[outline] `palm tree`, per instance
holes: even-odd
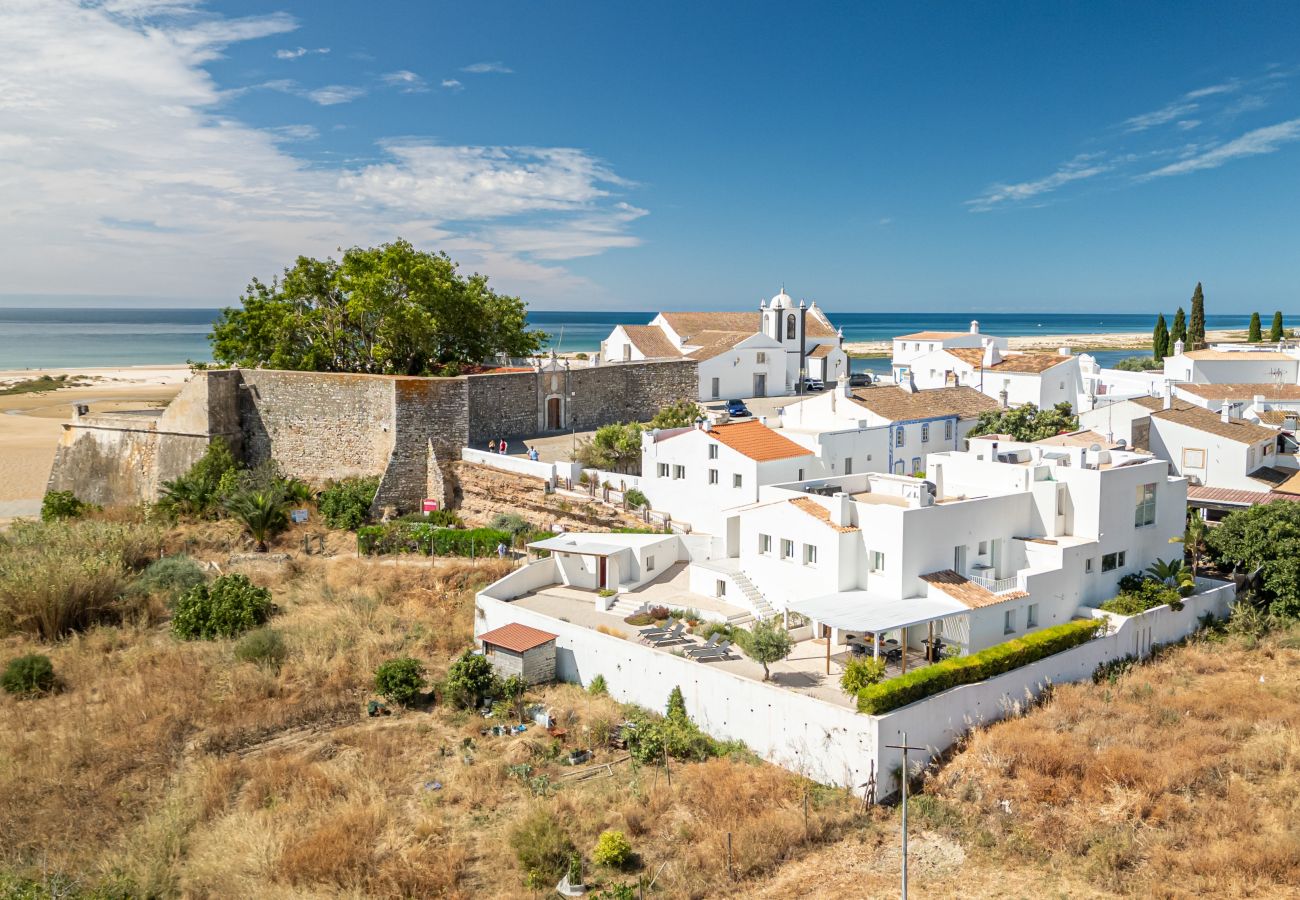
[[[1194,580],[1198,575],[1198,569],[1205,551],[1205,540],[1207,529],[1206,521],[1194,510],[1188,510],[1184,535],[1180,537],[1170,539],[1170,543],[1182,543],[1190,566],[1190,574]]]
[[[288,500],[282,487],[275,486],[262,490],[252,490],[235,494],[226,501],[226,510],[242,523],[255,542],[257,552],[267,552],[267,540],[288,526]]]

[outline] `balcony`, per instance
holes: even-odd
[[[967,573],[965,577],[989,591],[996,594],[1019,590],[1019,579],[1016,575],[1000,578],[992,577],[989,573],[993,570],[975,570]]]

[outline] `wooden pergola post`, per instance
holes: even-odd
[[[826,675],[830,676],[831,650],[831,631],[830,626],[822,625],[823,630],[826,643],[825,670]]]
[[[908,639],[906,626],[901,629],[901,674],[906,674],[907,670],[907,647]]]

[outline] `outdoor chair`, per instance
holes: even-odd
[[[679,621],[670,631],[658,636],[652,636],[648,639],[656,646],[675,642],[682,639],[686,630],[686,626]]]
[[[643,638],[647,638],[660,636],[670,631],[674,624],[674,620],[670,619],[662,626],[652,626],[640,629],[638,633]]]
[[[731,641],[725,640],[711,648],[694,654],[693,658],[701,662],[721,659],[725,659],[729,656]]]
[[[697,654],[711,650],[717,645],[718,637],[716,633],[709,637],[706,643],[700,646],[685,649],[684,652],[687,656],[693,656]]]

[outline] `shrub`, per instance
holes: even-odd
[[[670,611],[666,606],[658,605],[650,608],[646,612],[654,621],[665,620],[670,617]]]
[[[157,557],[162,535],[155,526],[111,523],[91,520],[77,520],[52,523],[19,521],[0,537],[0,633],[23,631],[48,641],[100,622],[121,621],[133,612],[133,605],[122,600],[130,575]]]
[[[367,521],[380,481],[378,476],[370,477],[351,477],[329,483],[318,495],[318,508],[328,527],[338,529],[355,530]]]
[[[79,517],[87,510],[88,506],[76,497],[72,491],[48,491],[43,497],[40,514],[42,521],[49,522]]]
[[[990,647],[972,655],[948,659],[898,677],[862,688],[858,694],[858,711],[867,714],[883,713],[959,685],[981,681],[1073,647],[1092,639],[1106,624],[1101,618],[1068,622]]]
[[[886,667],[885,661],[872,658],[864,659],[851,659],[846,664],[840,680],[841,686],[845,691],[851,694],[856,694],[864,687],[878,683],[883,679]]]
[[[131,585],[130,590],[138,594],[164,596],[172,603],[184,592],[206,581],[206,575],[202,567],[190,557],[182,555],[161,558],[151,564]]]
[[[271,612],[271,594],[269,590],[254,585],[243,574],[231,574],[218,577],[210,585],[204,584],[195,585],[178,598],[172,624],[172,631],[181,639],[215,639],[221,637],[233,637],[265,623]]]
[[[287,656],[288,651],[282,635],[274,629],[267,627],[250,632],[239,641],[235,648],[234,655],[240,662],[248,662],[278,670]]]
[[[1161,369],[1163,365],[1162,361],[1152,357],[1133,356],[1122,359],[1115,363],[1114,368],[1121,371],[1138,372]]]
[[[627,504],[633,508],[642,508],[648,506],[648,500],[645,494],[637,488],[632,488],[624,493],[624,498]]]
[[[424,668],[417,660],[408,657],[387,660],[377,668],[374,677],[374,687],[376,692],[391,702],[403,705],[409,705],[427,685]]]
[[[666,718],[670,721],[689,721],[685,706],[684,697],[679,686],[674,686],[669,695],[666,707]]]
[[[643,714],[632,717],[635,727],[629,731],[629,753],[638,764],[659,763],[665,755],[680,759],[699,761],[722,755],[735,748],[731,745],[717,742],[699,729],[687,716],[681,690],[675,687],[669,695],[666,718],[659,720],[648,719]]]
[[[623,619],[628,624],[637,627],[644,627],[652,624],[657,620],[648,613],[636,613]]]
[[[616,830],[607,830],[601,833],[592,852],[592,858],[597,864],[617,869],[624,869],[632,863],[635,857],[632,846],[623,832]]]
[[[492,518],[487,527],[511,534],[512,541],[532,530],[532,526],[521,516],[515,513],[500,513]]]
[[[606,695],[608,690],[606,680],[603,675],[597,674],[588,685],[587,692],[592,695]]]
[[[1140,578],[1134,583],[1127,577],[1120,582],[1129,584],[1115,597],[1102,603],[1100,609],[1124,616],[1132,616],[1166,604],[1175,610],[1181,609],[1183,605],[1179,590],[1153,578]]]
[[[264,489],[243,490],[227,498],[225,504],[226,511],[241,523],[254,541],[258,552],[266,552],[270,539],[287,528],[289,523],[288,507],[289,501],[284,484],[274,484]]]
[[[220,488],[231,483],[238,469],[238,465],[228,444],[223,438],[218,437],[209,444],[203,456],[181,477],[163,483],[158,508],[168,515],[208,516],[217,510],[223,497]]]
[[[611,588],[602,588],[598,590],[598,595],[603,598],[613,597],[617,592],[617,591]]]
[[[475,653],[471,650],[466,650],[456,662],[450,667],[445,684],[446,695],[452,702],[461,707],[474,708],[496,695],[498,688],[498,679],[489,661],[483,656]]]
[[[23,696],[34,696],[52,691],[56,683],[53,667],[49,657],[39,654],[30,654],[11,659],[0,677],[0,684],[7,693]]]
[[[691,426],[706,418],[705,410],[697,403],[689,398],[683,398],[666,405],[661,408],[647,425],[647,429],[671,429]]]
[[[503,543],[509,546],[513,539],[510,533],[490,528],[464,529],[439,528],[423,522],[391,522],[385,524],[366,526],[357,529],[359,550],[364,554],[417,553],[428,555],[431,549],[436,556],[482,557],[493,555],[497,546]]]
[[[547,808],[537,805],[510,831],[509,842],[520,865],[527,874],[537,873],[543,882],[554,884],[568,871],[570,860],[576,849],[562,827]]]

